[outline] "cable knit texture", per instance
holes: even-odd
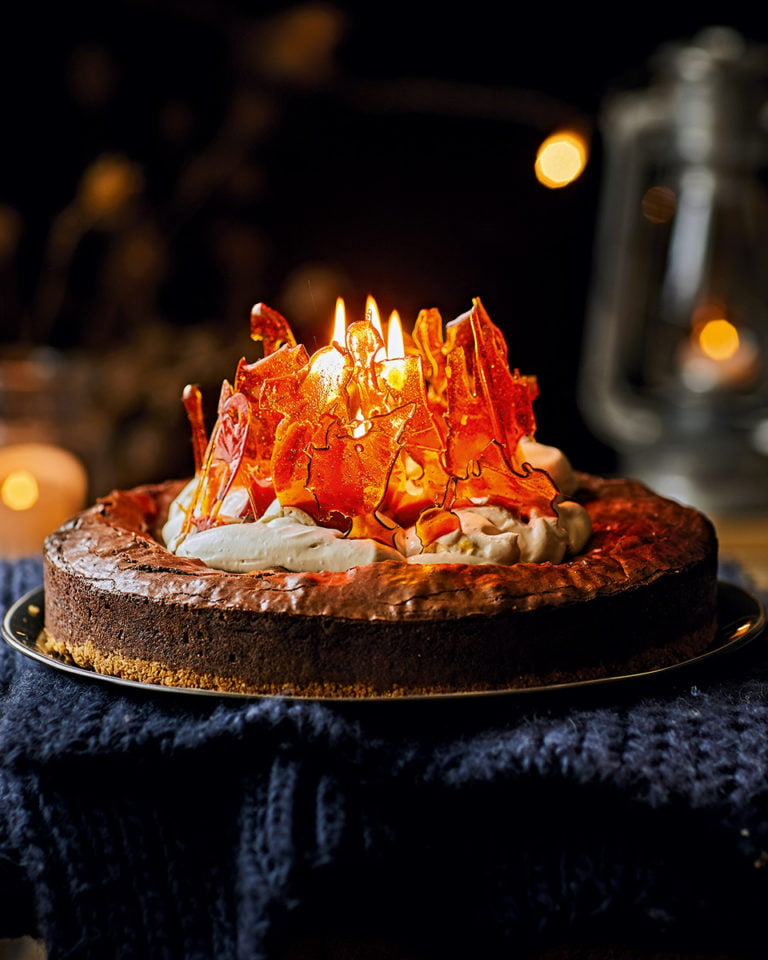
[[[31,933],[44,941],[50,958],[252,960],[297,956],[298,945],[327,938],[401,944],[409,957],[519,957],[573,940],[724,944],[731,952],[758,941],[768,890],[768,676],[764,639],[738,653],[712,662],[709,669],[561,695],[513,695],[476,700],[335,705],[275,699],[237,699],[139,690],[73,676],[26,658],[5,644],[0,648],[0,937]],[[3,609],[42,580],[39,561],[0,562],[0,602]],[[742,573],[733,567],[722,574],[738,582]]]

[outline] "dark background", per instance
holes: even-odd
[[[446,320],[466,310],[477,295],[508,338],[511,364],[540,377],[539,438],[562,446],[582,469],[611,470],[611,453],[593,438],[576,408],[575,391],[601,179],[599,106],[610,89],[644,82],[646,62],[662,42],[688,38],[702,27],[726,22],[757,43],[768,39],[768,25],[758,5],[682,10],[671,4],[554,8],[514,5],[345,4],[153,3],[125,0],[101,5],[29,5],[5,14],[0,39],[0,89],[3,139],[0,161],[0,334],[6,344],[32,340],[103,359],[97,370],[137,368],[144,384],[110,413],[125,445],[136,427],[135,478],[124,463],[120,484],[184,469],[190,453],[182,424],[180,453],[168,439],[168,408],[177,413],[183,383],[197,378],[213,389],[252,348],[247,337],[250,306],[261,299],[284,313],[310,349],[328,341],[334,297],[344,295],[353,318],[371,291],[385,314],[397,307],[408,326],[420,307],[438,307]],[[565,189],[547,191],[532,175],[536,147],[553,128],[572,120],[591,133],[592,156],[583,177]],[[135,188],[114,215],[84,219],[80,197],[84,174],[106,156],[133,175]],[[114,400],[122,374],[99,388]],[[142,428],[154,417],[160,439]]]

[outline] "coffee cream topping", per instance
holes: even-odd
[[[522,441],[523,455],[534,466],[547,471],[563,495],[556,505],[556,517],[540,516],[534,510],[526,523],[504,508],[483,502],[456,511],[462,528],[438,539],[424,551],[414,528],[393,527],[390,546],[373,540],[348,538],[336,529],[318,526],[308,514],[298,508],[283,508],[276,499],[260,519],[252,522],[232,522],[183,535],[182,530],[185,514],[195,492],[196,480],[191,481],[172,504],[162,535],[169,550],[179,556],[198,559],[213,568],[237,573],[278,567],[297,572],[341,571],[383,560],[417,563],[513,564],[520,562],[562,562],[566,556],[581,551],[592,533],[590,517],[581,505],[565,498],[575,490],[576,482],[570,463],[558,449],[530,441]],[[233,488],[222,503],[222,515],[240,516],[248,498],[245,488]]]

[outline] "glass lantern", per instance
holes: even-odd
[[[590,429],[617,452],[621,473],[641,479],[661,493],[716,513],[768,509],[768,123],[768,48],[751,45],[729,28],[710,28],[688,43],[664,45],[650,63],[651,81],[646,89],[626,90],[605,99],[600,117],[605,166],[579,385],[581,407]]]

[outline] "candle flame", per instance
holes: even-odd
[[[7,475],[0,488],[0,499],[10,510],[21,511],[28,510],[36,504],[39,498],[39,487],[36,477],[27,469],[16,469]]]
[[[334,324],[332,339],[332,343],[336,343],[343,347],[345,343],[346,319],[345,305],[342,297],[338,297],[336,301]]]
[[[388,321],[387,336],[387,359],[403,358],[405,354],[404,342],[401,319],[397,310],[393,310]]]

